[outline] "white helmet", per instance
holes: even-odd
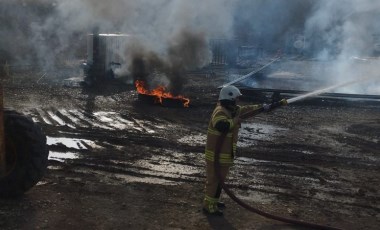
[[[242,95],[239,89],[236,87],[232,85],[227,85],[229,86],[224,86],[221,90],[219,95],[219,99],[217,100],[226,100],[235,101],[237,97]]]

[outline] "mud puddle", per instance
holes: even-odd
[[[53,137],[47,136],[47,144],[50,148],[54,146],[55,147],[57,148],[54,149],[62,149],[62,151],[50,150],[49,153],[49,160],[54,160],[63,162],[68,159],[72,160],[73,159],[77,159],[81,158],[81,153],[73,150],[80,150],[97,149],[101,149],[102,147],[98,145],[93,141],[85,139],[81,139],[64,137]]]
[[[272,125],[263,124],[257,123],[251,124],[253,123],[242,123],[241,128],[239,132],[239,136],[238,147],[247,147],[254,146],[259,141],[264,140],[268,141],[272,140],[277,136],[287,131],[289,129],[279,127]],[[181,143],[185,143],[194,146],[201,145],[205,145],[206,141],[206,134],[198,134],[185,136],[177,140]]]
[[[272,140],[277,136],[287,131],[288,129],[272,125],[257,123],[242,123],[240,131],[239,136],[238,146],[243,147],[248,147],[253,146],[257,144],[257,141],[261,141],[263,140],[268,141]]]

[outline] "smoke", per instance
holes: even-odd
[[[186,31],[179,31],[169,42],[166,52],[159,54],[151,50],[147,50],[139,41],[135,40],[128,45],[126,54],[131,62],[129,66],[129,70],[132,74],[134,80],[141,80],[146,81],[149,87],[154,88],[158,85],[164,85],[168,86],[169,90],[175,95],[180,93],[185,82],[186,70],[190,70],[207,65],[210,61],[210,53],[205,35],[206,34]]]
[[[369,55],[373,50],[373,36],[376,32],[379,33],[380,25],[376,22],[379,18],[378,14],[380,7],[380,2],[375,0],[365,0],[361,1],[349,0],[339,0],[335,1],[321,0],[316,2],[314,13],[306,20],[305,31],[308,38],[313,38],[310,42],[310,46],[318,46],[314,52],[322,53],[321,57],[328,57],[330,58],[352,56],[353,55]]]
[[[243,44],[256,46],[260,47],[270,54],[280,49],[286,54],[297,54],[315,60],[311,67],[309,61],[300,69],[293,71],[295,73],[310,77],[303,81],[298,81],[296,88],[309,90],[318,81],[321,87],[361,79],[373,79],[356,85],[343,88],[337,88],[336,92],[371,94],[380,94],[380,89],[378,81],[379,63],[378,59],[366,58],[373,56],[379,56],[380,50],[380,35],[380,0],[365,0],[361,1],[351,0],[319,0],[315,1],[297,0],[257,0],[255,1],[239,1],[236,7],[234,22],[234,34],[238,35]],[[288,67],[294,70],[293,65]],[[297,65],[297,63],[291,63],[287,64]]]
[[[376,36],[380,34],[380,25],[378,22],[380,19],[380,2],[376,0],[364,0],[360,1],[350,0],[338,0],[334,1],[324,0],[319,0],[313,7],[313,12],[307,20],[305,24],[305,33],[309,40],[308,49],[320,60],[329,60],[334,67],[329,75],[319,76],[327,83],[338,83],[363,78],[379,79],[378,72],[378,61],[365,58],[371,56],[376,52],[375,45],[380,42]],[[363,93],[380,94],[380,86],[374,86],[375,80],[370,85],[369,83],[337,90],[352,93]]]
[[[28,6],[24,1],[15,1],[4,1],[0,2],[0,63],[2,64],[5,62],[18,64],[32,62],[36,54],[36,49],[33,48],[30,38],[32,35],[32,30],[30,25],[40,22],[44,19],[42,15],[53,9],[50,4],[41,3],[41,6],[32,10],[33,6]]]
[[[139,59],[145,66],[149,66],[148,73],[154,70],[164,71],[172,85],[172,88],[180,87],[184,79],[179,79],[185,70],[204,66],[210,62],[211,53],[209,52],[208,41],[211,37],[228,37],[232,35],[233,11],[236,0],[195,0],[191,1],[173,0],[110,0],[106,1],[98,0],[71,0],[59,1],[37,0],[15,0],[0,4],[8,7],[0,7],[3,11],[3,20],[9,22],[9,27],[0,27],[1,40],[2,44],[12,43],[15,37],[24,38],[18,42],[18,46],[28,48],[20,50],[10,49],[8,55],[25,63],[25,53],[31,54],[30,62],[37,64],[44,68],[54,68],[62,59],[79,58],[84,58],[86,43],[85,35],[92,32],[93,28],[98,27],[100,33],[127,33],[139,39],[129,42],[135,46],[131,48],[129,44],[124,52],[126,58],[126,62],[131,64],[129,70],[134,73],[138,70],[133,70],[135,59]],[[26,30],[18,29],[20,24],[24,26]],[[144,47],[143,49],[137,49],[136,47]],[[152,66],[158,64],[157,68]],[[131,50],[134,56],[130,54]],[[42,13],[40,9],[44,9]]]
[[[238,0],[194,0],[190,1],[178,0],[67,0],[63,1],[53,0],[9,0],[0,2],[0,62],[36,64],[43,68],[53,69],[66,59],[84,59],[86,52],[86,34],[92,32],[96,26],[101,33],[121,33],[130,34],[132,38],[120,53],[124,55],[126,63],[125,70],[136,78],[141,78],[149,81],[152,87],[160,82],[179,92],[186,80],[184,71],[205,66],[211,61],[212,55],[208,44],[211,38],[238,39],[240,45],[248,45],[259,46],[269,54],[279,49],[289,53],[295,51],[320,60],[333,60],[334,70],[323,78],[326,82],[350,80],[354,75],[375,74],[378,64],[357,64],[356,57],[374,56],[380,52],[380,36],[373,36],[380,33],[379,14],[380,4],[379,0],[256,0],[252,1]],[[356,63],[360,68],[353,67],[352,62]]]
[[[296,0],[257,0],[255,1],[239,1],[235,15],[234,27],[235,29],[234,33],[240,37],[244,41],[248,44],[258,45],[268,52],[271,52],[279,49],[283,49],[286,42],[291,39],[294,34],[299,33],[303,33],[304,24],[314,4],[314,1]]]
[[[218,1],[214,0],[208,1],[178,1],[146,2],[149,4],[135,3],[134,6],[139,9],[137,14],[131,15],[131,24],[124,24],[124,31],[132,31],[138,38],[130,42],[126,49],[125,55],[131,64],[128,69],[134,78],[139,78],[145,80],[152,89],[158,84],[167,86],[174,95],[180,93],[186,80],[184,71],[203,67],[211,62],[211,53],[208,44],[209,39],[213,37],[220,36],[227,37],[231,35],[232,23],[232,12],[234,1]],[[145,12],[143,17],[141,17],[141,12]]]

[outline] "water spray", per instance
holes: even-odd
[[[350,85],[367,80],[368,80],[375,77],[366,77],[368,78],[353,80],[348,82],[342,83],[337,84],[326,88],[321,89],[308,93],[292,98],[291,98],[287,100],[288,104],[293,103],[297,101],[302,100],[309,97],[316,96],[334,89],[337,88]]]
[[[239,78],[222,85],[223,86],[217,87],[220,88],[231,85],[235,83],[239,82],[252,76],[259,72],[273,63],[281,58],[282,57],[278,55],[280,54],[276,54],[276,55],[275,59],[274,59],[258,69],[254,70],[251,72]]]

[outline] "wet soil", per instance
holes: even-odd
[[[42,79],[39,73],[27,80],[8,79],[4,80],[5,105],[24,113],[40,124],[46,135],[50,151],[48,172],[44,178],[20,199],[0,199],[0,229],[308,229],[271,220],[250,212],[239,206],[224,194],[223,199],[227,206],[224,217],[207,217],[200,211],[205,177],[203,151],[208,120],[216,102],[220,80],[217,75],[199,74],[189,75],[184,94],[191,99],[190,108],[173,108],[150,104],[139,100],[134,86],[113,82],[96,89],[85,89],[78,87],[65,87],[60,80]],[[227,182],[237,196],[250,205],[276,215],[346,229],[377,229],[380,225],[380,102],[368,101],[316,98],[289,105],[244,121],[242,125],[234,167]],[[241,104],[258,103],[251,98],[245,98]]]

